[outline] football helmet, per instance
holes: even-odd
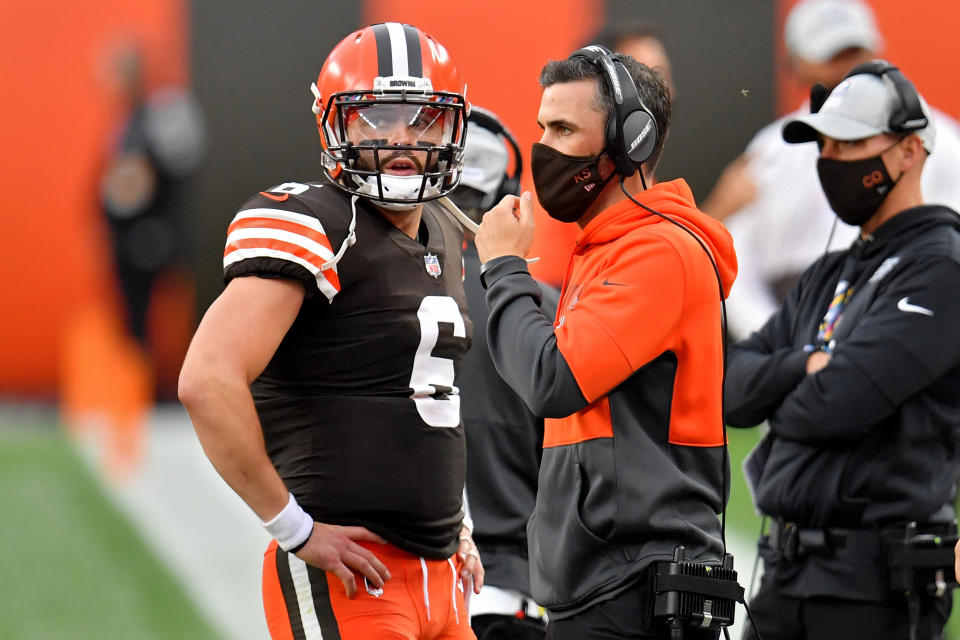
[[[311,87],[314,97],[313,108],[323,148],[323,169],[332,182],[349,193],[372,199],[380,206],[393,210],[409,210],[423,202],[445,196],[457,186],[461,177],[468,107],[465,94],[466,88],[446,50],[437,40],[413,26],[397,23],[382,23],[363,28],[343,39],[328,56],[316,82]]]

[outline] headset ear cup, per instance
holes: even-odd
[[[626,147],[625,152],[630,161],[638,167],[651,156],[657,143],[658,132],[655,120],[647,111],[639,110],[630,113],[624,123],[624,142]]]
[[[811,113],[818,113],[822,107],[831,92],[824,84],[818,83],[811,87],[810,94],[810,109]]]
[[[606,133],[605,147],[608,153],[612,156],[619,154],[622,150],[617,147],[616,124],[616,118],[612,113],[608,118],[605,129]]]
[[[617,173],[625,176],[632,175],[634,168],[631,162],[627,156],[624,147],[617,142],[617,136],[616,115],[611,115],[608,119],[606,129],[606,144],[605,148],[608,155],[613,161],[615,165]]]

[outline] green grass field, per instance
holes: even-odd
[[[0,412],[0,553],[0,576],[5,581],[0,593],[0,640],[75,640],[117,638],[128,640],[214,640],[219,635],[205,622],[169,571],[159,562],[128,521],[103,494],[99,484],[61,430],[51,412],[35,415]],[[743,457],[760,437],[760,429],[729,430],[731,462],[731,499],[727,514],[727,533],[748,541],[755,540],[761,523],[754,511],[739,467]],[[742,560],[736,565],[741,583],[748,588],[752,566]],[[953,615],[946,637],[960,640],[960,614]]]
[[[18,419],[0,415],[0,549],[0,575],[4,583],[0,591],[0,636],[5,640],[71,640],[121,638],[128,640],[212,640],[219,637],[201,617],[166,568],[162,566],[123,516],[107,500],[96,481],[57,425],[47,418]]]

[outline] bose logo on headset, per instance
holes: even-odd
[[[628,153],[632,153],[636,148],[643,140],[652,128],[653,124],[653,120],[651,119],[632,142],[629,148]]]

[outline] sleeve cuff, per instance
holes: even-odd
[[[485,290],[500,278],[517,273],[524,273],[529,275],[529,271],[525,260],[519,256],[509,255],[495,258],[483,263],[480,269],[480,281],[482,286]]]

